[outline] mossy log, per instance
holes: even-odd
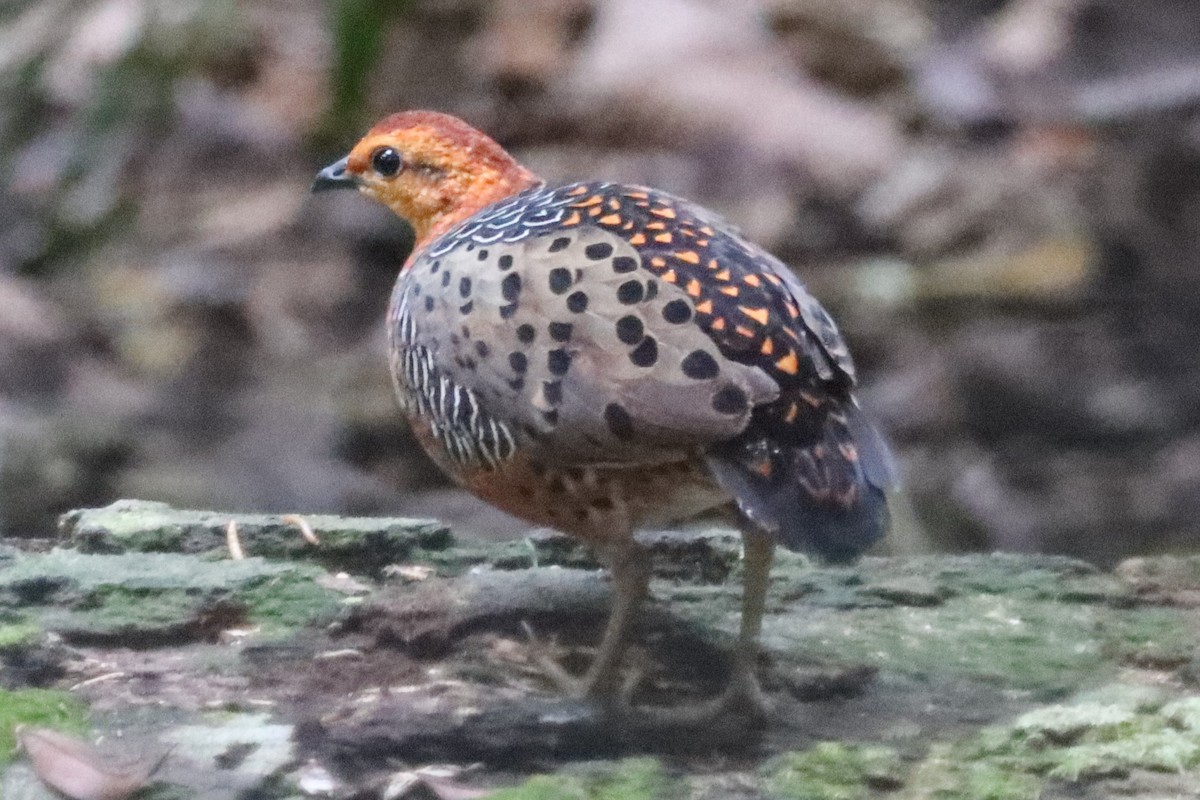
[[[126,746],[167,754],[148,796],[300,797],[318,774],[336,796],[384,797],[399,765],[477,764],[453,785],[494,789],[504,798],[990,798],[1183,796],[1200,782],[1200,696],[1195,659],[1200,630],[1200,558],[1166,557],[1126,562],[1110,573],[1067,558],[1027,555],[867,558],[852,567],[819,567],[800,556],[781,554],[773,571],[760,673],[775,711],[761,729],[732,718],[662,736],[615,724],[598,709],[555,692],[538,660],[550,653],[571,671],[585,667],[611,599],[606,577],[586,552],[564,537],[544,534],[508,543],[459,542],[436,521],[309,517],[320,544],[307,543],[289,518],[180,511],[158,504],[125,502],[65,515],[57,549],[0,553],[0,717],[28,691],[60,689],[89,704],[94,733],[121,731]],[[740,539],[730,530],[645,536],[653,564],[652,599],[640,616],[627,666],[639,705],[667,704],[702,698],[720,690],[739,613]],[[0,784],[8,796],[35,796],[29,767],[17,761]],[[232,559],[226,544],[231,519],[248,558]]]

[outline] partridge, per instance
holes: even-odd
[[[728,688],[704,707],[762,715],[767,707],[756,677],[757,645],[775,543],[834,561],[852,559],[883,535],[889,523],[884,490],[894,481],[888,448],[855,404],[855,366],[834,321],[787,267],[720,217],[699,205],[650,188],[594,180],[549,188],[489,137],[456,118],[435,112],[409,111],[383,118],[342,159],[320,171],[312,190],[353,188],[384,204],[412,226],[417,241],[396,282],[387,317],[391,372],[400,404],[420,442],[439,466],[477,496],[512,515],[569,533],[592,547],[611,570],[615,601],[602,641],[578,689],[610,710],[632,711],[621,699],[620,661],[630,626],[648,586],[647,560],[633,538],[640,527],[663,526],[723,505],[735,507],[744,541],[742,621]]]

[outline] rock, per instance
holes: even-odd
[[[62,800],[62,796],[50,789],[42,783],[31,765],[27,763],[20,763],[9,766],[0,777],[0,796],[10,800]]]
[[[37,619],[40,625],[74,643],[153,647],[214,639],[220,631],[242,624],[254,624],[279,634],[315,619],[331,616],[338,609],[339,594],[317,585],[316,578],[325,573],[311,566],[267,562],[261,559],[213,561],[168,553],[104,555],[57,549],[45,554],[21,554],[0,568],[0,608],[19,609]]]
[[[312,558],[335,568],[363,572],[377,572],[389,564],[411,560],[421,551],[445,550],[452,542],[448,528],[437,521],[380,517],[364,518],[309,515],[302,517],[320,538],[320,546],[310,545],[302,536],[299,524],[281,515],[238,515],[236,519],[239,538],[248,554],[284,558]],[[226,548],[227,529],[234,516],[204,511],[178,511],[163,503],[136,501],[118,501],[104,508],[78,510],[62,517],[59,530],[84,553],[164,552],[201,553]]]
[[[781,551],[771,577],[760,671],[773,711],[764,729],[731,714],[707,726],[665,729],[612,719],[589,703],[565,697],[549,682],[540,660],[551,656],[574,674],[586,668],[611,598],[606,576],[574,541],[543,533],[509,544],[457,543],[443,531],[435,549],[414,545],[399,569],[335,577],[315,564],[260,557],[212,560],[227,515],[131,504],[129,514],[116,509],[73,512],[67,519],[79,541],[162,541],[165,518],[210,521],[191,540],[177,529],[167,537],[179,549],[192,540],[199,552],[0,552],[0,658],[23,652],[56,653],[55,672],[4,670],[15,686],[38,677],[59,691],[37,695],[37,714],[82,697],[90,704],[93,738],[118,737],[124,749],[153,756],[171,746],[147,797],[296,798],[308,789],[369,797],[410,785],[396,778],[397,761],[415,776],[429,763],[476,764],[447,790],[462,798],[507,783],[499,797],[676,797],[689,800],[797,798],[1037,797],[1061,789],[1090,800],[1115,794],[1148,800],[1200,780],[1200,694],[1196,692],[1195,589],[1200,571],[1188,558],[1142,559],[1109,573],[1068,557],[1012,555],[866,558],[853,566],[823,567]],[[627,662],[635,706],[670,705],[713,697],[726,682],[741,600],[739,538],[733,531],[715,529],[645,535],[654,565],[650,602],[639,616]],[[280,521],[233,515],[241,528],[267,530],[260,540],[281,556],[289,552]],[[102,512],[122,521],[85,534],[86,522]],[[3,779],[12,792],[31,790],[19,768]],[[352,521],[333,519],[330,530],[366,529]],[[6,701],[38,689],[0,692],[0,718]],[[515,781],[514,768],[551,773]],[[67,640],[54,652],[50,630]],[[431,783],[411,792],[442,792]]]
[[[259,791],[282,775],[295,758],[292,725],[275,722],[268,713],[215,715],[205,720],[173,727],[163,733],[162,742],[171,749],[157,777],[160,782],[187,787],[202,797],[220,800],[242,797],[247,792]]]

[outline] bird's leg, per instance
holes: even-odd
[[[610,570],[613,590],[613,606],[595,656],[583,677],[574,677],[548,654],[543,652],[531,628],[526,623],[525,632],[535,649],[534,656],[546,676],[564,692],[595,700],[608,707],[618,702],[619,668],[632,620],[646,593],[649,577],[648,555],[631,540],[627,543],[599,554]]]
[[[743,596],[741,621],[738,639],[734,649],[729,682],[720,695],[707,701],[669,708],[635,707],[628,703],[628,691],[623,699],[622,711],[635,725],[647,730],[705,725],[721,718],[732,712],[752,721],[764,720],[770,713],[771,707],[760,687],[756,671],[760,634],[775,545],[774,538],[769,534],[750,527],[747,521],[742,531],[744,545],[743,566]]]
[[[647,590],[649,578],[649,564],[647,554],[631,540],[608,554],[613,588],[613,607],[595,657],[583,678],[581,687],[583,695],[610,705],[616,701],[618,692],[619,665],[626,645],[631,622]]]
[[[766,595],[769,584],[769,572],[773,561],[775,542],[771,535],[749,527],[749,523],[744,523],[742,534],[744,546],[742,615],[738,641],[734,651],[730,682],[723,697],[726,707],[732,708],[743,702],[754,716],[765,717],[769,713],[770,707],[759,685],[756,670],[762,619],[764,614]]]

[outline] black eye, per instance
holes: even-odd
[[[397,174],[400,170],[402,165],[402,161],[401,157],[397,151],[390,147],[382,147],[374,151],[371,157],[372,168],[383,177],[391,177]]]

